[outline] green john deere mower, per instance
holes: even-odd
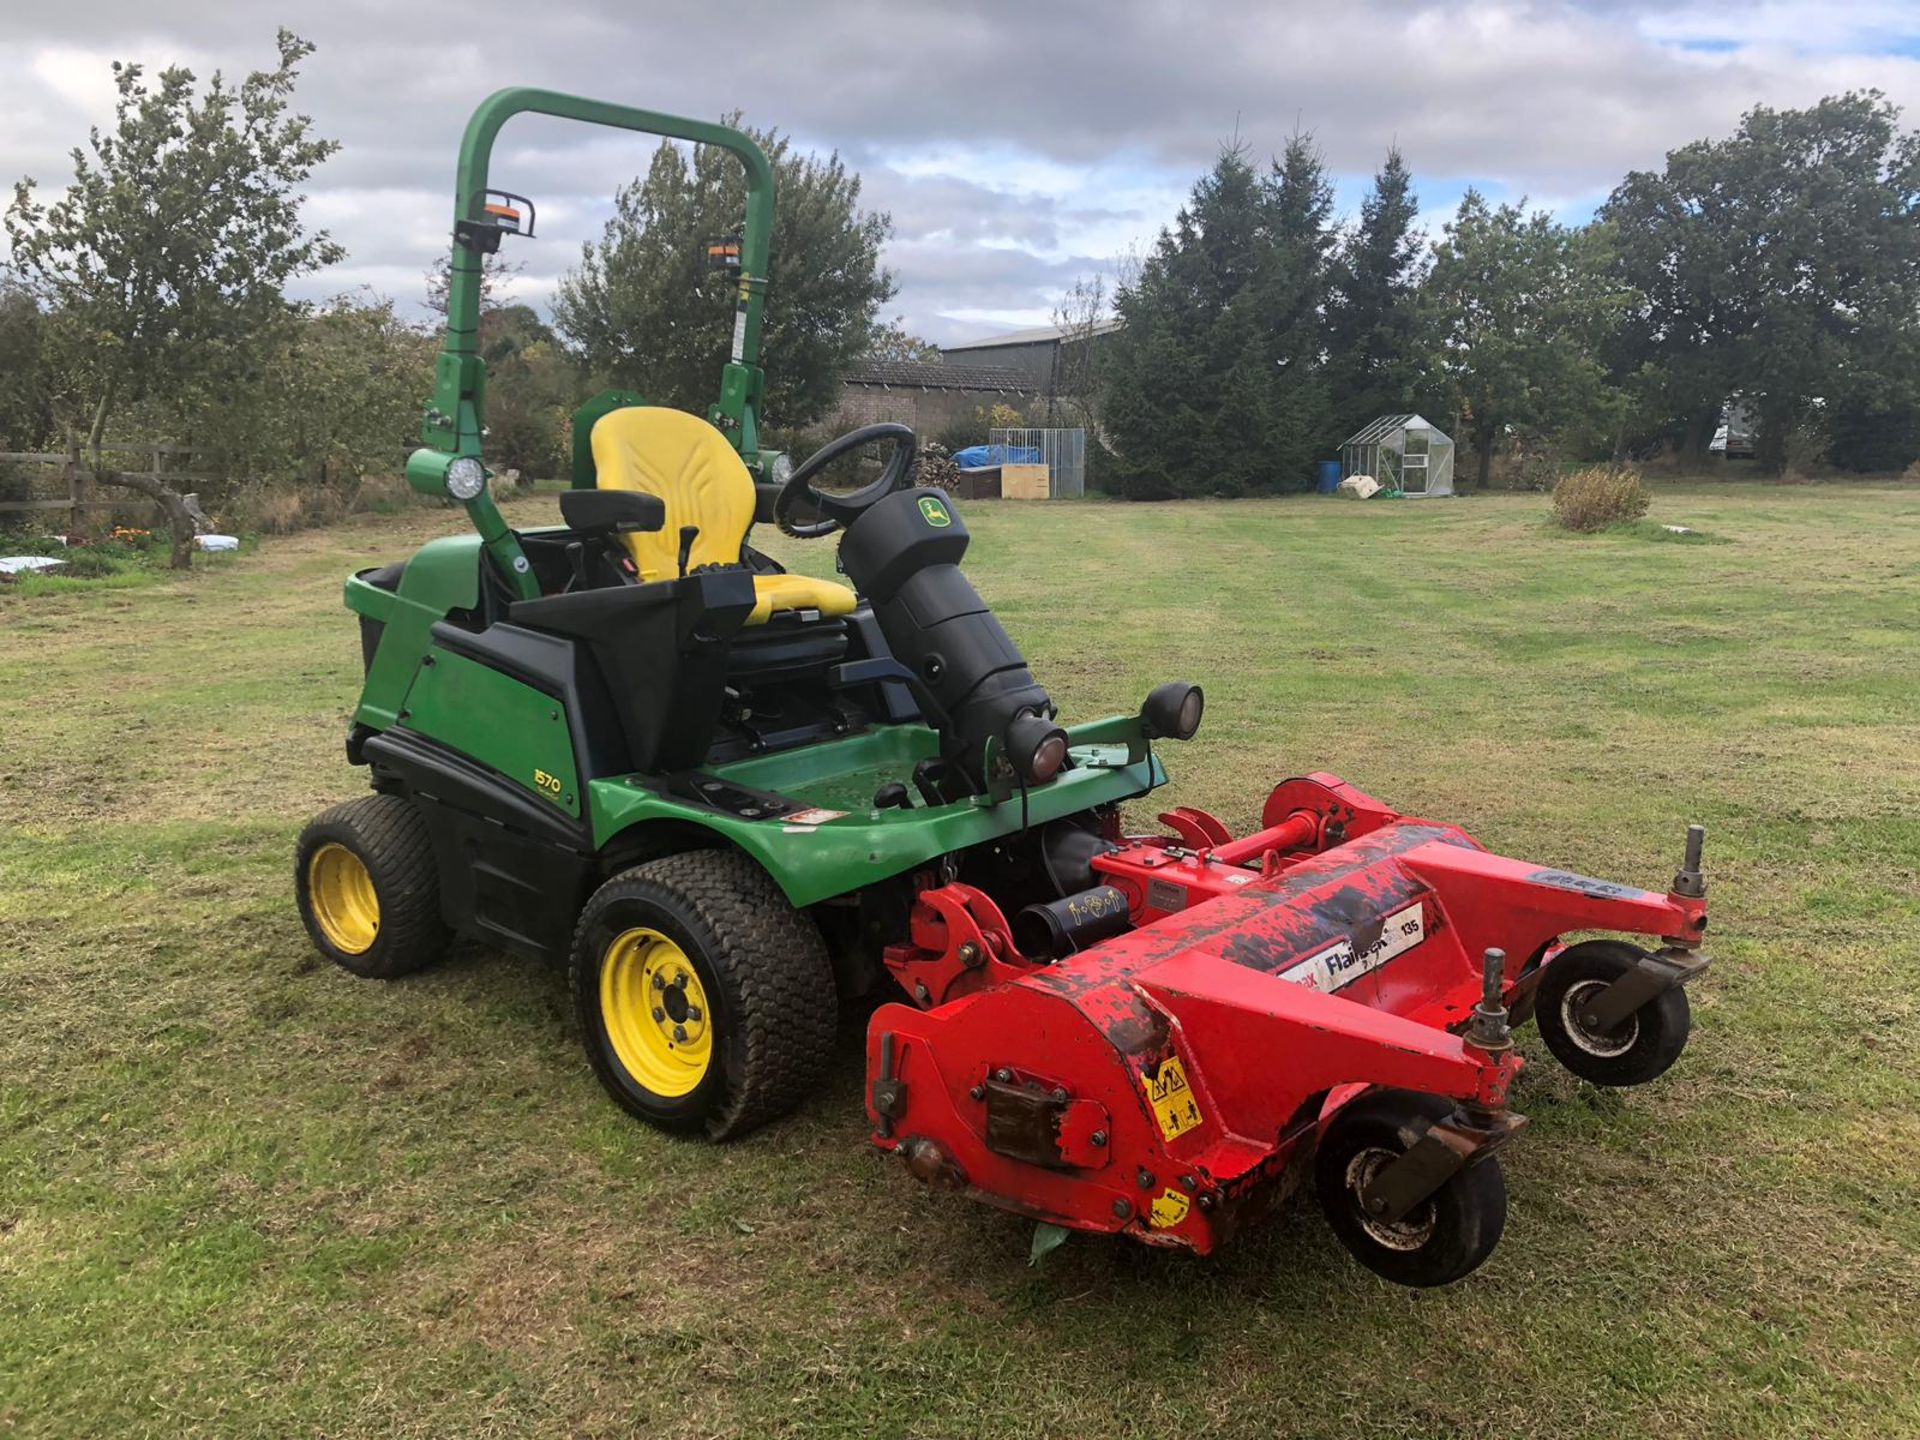
[[[963,879],[1005,907],[1058,901],[1090,886],[1089,858],[1117,841],[1119,803],[1164,782],[1150,739],[1191,736],[1201,717],[1197,686],[1161,685],[1136,714],[1065,728],[1016,647],[958,568],[969,537],[946,495],[913,487],[914,436],[904,425],[873,425],[838,439],[798,467],[760,447],[760,343],[774,197],[773,171],[754,141],[730,128],[538,90],[508,89],[483,102],[467,127],[457,169],[448,328],[409,483],[464,504],[475,533],[432,541],[406,561],[351,576],[345,602],[360,618],[366,679],[345,747],[374,792],[317,816],[299,839],[295,880],[302,917],[319,950],[356,975],[393,978],[432,963],[454,935],[570,964],[588,1057],[612,1096],[635,1114],[667,1127],[731,1136],[794,1107],[823,1076],[841,1003],[887,981],[886,948],[906,943],[918,894]],[[482,262],[508,236],[534,233],[533,203],[490,186],[489,157],[501,125],[523,111],[725,147],[747,171],[745,224],[708,254],[738,285],[731,355],[705,419],[609,391],[580,409],[562,527],[513,530],[487,492],[484,366],[476,348]],[[806,538],[840,537],[837,565],[851,585],[789,573],[750,544],[754,524]],[[879,478],[849,494],[815,484],[837,459],[884,453]]]

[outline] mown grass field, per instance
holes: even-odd
[[[190,579],[0,592],[0,1434],[1114,1436],[1888,1436],[1920,1432],[1920,494],[1901,487],[1663,489],[1652,518],[1696,525],[1721,543],[1551,532],[1540,496],[1361,506],[1323,500],[1166,506],[972,507],[973,573],[1070,717],[1127,709],[1159,678],[1203,680],[1210,706],[1202,739],[1170,753],[1173,797],[1248,824],[1274,778],[1329,768],[1409,811],[1460,821],[1501,851],[1663,888],[1689,818],[1708,823],[1716,966],[1694,991],[1695,1043],[1674,1073],[1645,1090],[1602,1094],[1558,1072],[1529,1030],[1517,1103],[1534,1125],[1505,1160],[1513,1204],[1505,1241],[1483,1271],[1444,1293],[1394,1290],[1352,1263],[1309,1209],[1204,1262],[1079,1239],[1031,1270],[1024,1223],[915,1184],[865,1146],[854,1023],[836,1080],[795,1118],[723,1149],[668,1139],[632,1123],[601,1096],[579,1052],[560,975],[471,948],[430,973],[390,985],[357,981],[315,959],[292,910],[289,846],[309,813],[361,789],[340,748],[360,662],[340,578],[456,525],[429,511],[281,540]],[[827,546],[778,545],[784,559],[828,567]]]

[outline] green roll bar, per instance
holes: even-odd
[[[414,489],[433,495],[449,495],[447,470],[458,458],[481,458],[486,432],[484,420],[485,365],[477,350],[483,257],[497,248],[501,236],[518,230],[487,212],[489,165],[496,136],[509,117],[527,112],[723,147],[738,156],[746,169],[747,193],[731,357],[723,372],[720,396],[708,416],[743,455],[754,456],[759,444],[758,419],[763,383],[759,354],[774,205],[774,177],[768,158],[751,137],[725,126],[535,88],[515,87],[496,92],[481,103],[466,126],[457,163],[447,329],[422,427],[422,447],[409,457],[406,476]],[[520,598],[536,598],[539,590],[524,553],[485,487],[463,503],[487,550]]]

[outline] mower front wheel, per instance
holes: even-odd
[[[1551,1053],[1573,1074],[1598,1086],[1619,1087],[1638,1085],[1659,1077],[1680,1057],[1690,1035],[1690,1006],[1683,988],[1676,986],[1652,998],[1610,1031],[1596,1033],[1581,1023],[1580,1015],[1588,1003],[1637,964],[1646,953],[1626,942],[1598,940],[1575,945],[1549,962],[1538,986],[1535,1014],[1540,1034]]]
[[[1441,1097],[1402,1090],[1382,1090],[1363,1096],[1337,1111],[1320,1140],[1315,1157],[1316,1189],[1330,1225],[1347,1250],[1368,1269],[1394,1283],[1419,1288],[1442,1286],[1464,1278],[1488,1258],[1503,1233],[1507,1204],[1506,1188],[1497,1158],[1487,1156],[1457,1173],[1397,1221],[1386,1223],[1367,1213],[1360,1196],[1375,1176],[1416,1144],[1430,1124],[1448,1118],[1455,1106]]]
[[[427,825],[412,801],[400,795],[377,793],[338,805],[315,817],[302,832],[296,846],[295,881],[298,908],[309,935],[321,953],[351,973],[366,978],[389,979],[417,971],[439,959],[452,936],[441,915],[437,866]]]
[[[663,1128],[727,1139],[794,1109],[821,1084],[828,1068],[838,1019],[833,971],[817,925],[793,907],[762,868],[736,851],[704,850],[670,856],[623,871],[602,885],[583,909],[572,946],[572,980],[585,1047],[594,1071],[611,1096],[628,1111]]]

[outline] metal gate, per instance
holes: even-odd
[[[1049,468],[1049,498],[1077,498],[1085,493],[1085,430],[1081,428],[991,428],[988,436],[989,446],[1006,446],[1006,463],[1043,463]],[[1034,452],[1031,460],[1016,452]]]

